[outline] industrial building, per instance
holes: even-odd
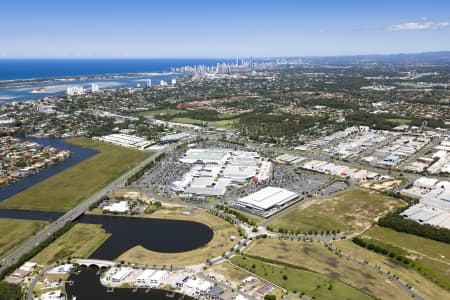
[[[161,136],[160,143],[162,144],[166,144],[175,143],[184,140],[188,139],[191,136],[187,133],[176,133],[174,134],[166,135],[162,137]]]
[[[305,160],[306,158],[293,155],[289,154],[284,154],[279,156],[278,155],[275,159],[277,163],[284,164],[293,165],[301,162]]]
[[[155,143],[147,140],[147,139],[140,137],[132,135],[122,134],[110,134],[112,135],[108,135],[99,137],[95,137],[92,139],[104,142],[110,143],[121,146],[134,149],[143,150],[147,149],[149,147]]]
[[[450,229],[450,181],[440,181],[436,179],[422,177],[415,181],[412,187],[402,190],[400,194],[413,198],[420,199],[419,203],[410,207],[401,213],[402,216],[420,223]]]
[[[311,170],[326,174],[331,175],[347,178],[357,181],[374,180],[378,180],[390,178],[390,176],[380,174],[363,169],[353,168],[346,166],[324,161],[313,160],[305,163],[303,166],[304,169]]]
[[[298,199],[299,195],[296,193],[282,188],[276,187],[266,187],[254,193],[242,198],[240,198],[235,201],[237,206],[240,206],[248,209],[255,210],[261,212],[266,212],[272,209],[278,209],[282,207],[288,203],[294,200]]]

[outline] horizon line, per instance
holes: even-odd
[[[150,59],[219,59],[234,60],[237,58],[248,58],[252,57],[255,59],[264,59],[287,58],[315,58],[338,57],[346,57],[369,56],[378,56],[401,55],[413,55],[435,53],[450,52],[450,50],[432,50],[430,51],[408,52],[392,52],[380,53],[358,54],[341,54],[319,55],[292,55],[270,56],[255,56],[249,55],[227,56],[191,56],[187,57],[177,56],[169,56],[165,57],[163,56],[158,57],[154,56],[118,56],[79,56],[54,56],[50,57],[44,56],[32,57],[34,56],[13,57],[4,56],[6,57],[0,57],[0,60],[20,60],[33,59],[37,60],[39,59],[46,60],[69,59],[75,60],[80,59]]]

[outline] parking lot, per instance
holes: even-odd
[[[251,181],[240,184],[235,182],[229,186],[224,196],[209,197],[201,196],[196,196],[184,197],[186,201],[199,203],[203,203],[210,199],[215,198],[221,203],[227,202],[232,205],[235,200],[246,196],[269,186],[278,187],[283,188],[298,194],[300,200],[310,196],[314,196],[329,195],[347,188],[347,184],[325,175],[305,170],[297,169],[292,165],[280,164],[273,161],[273,171],[270,180],[264,183],[256,183]],[[167,153],[166,157],[157,165],[144,174],[140,179],[133,183],[131,187],[147,189],[167,198],[178,197],[182,196],[182,194],[172,191],[171,186],[173,182],[180,179],[192,166],[179,161],[179,159],[186,151],[186,149],[178,149]],[[244,146],[223,142],[203,142],[195,145],[195,148],[206,148],[228,149],[246,151],[250,151],[254,150]]]

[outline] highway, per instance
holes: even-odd
[[[54,222],[49,225],[8,254],[1,262],[0,273],[2,273],[7,269],[18,262],[20,258],[38,246],[54,233],[61,229],[67,224],[75,220],[88,211],[91,205],[96,203],[105,195],[112,190],[125,186],[127,179],[149,163],[155,160],[158,156],[172,148],[172,145],[162,150],[157,152],[126,172],[103,188],[94,194],[74,208],[70,210]]]

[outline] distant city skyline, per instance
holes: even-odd
[[[7,0],[2,2],[0,14],[0,58],[207,58],[272,57],[326,56],[410,53],[450,50],[450,2],[442,0],[428,1],[342,1],[298,1],[292,0],[270,1],[183,1],[177,0],[156,2],[132,0],[126,1],[94,1],[81,0],[74,3],[50,0],[37,1],[23,0]]]

